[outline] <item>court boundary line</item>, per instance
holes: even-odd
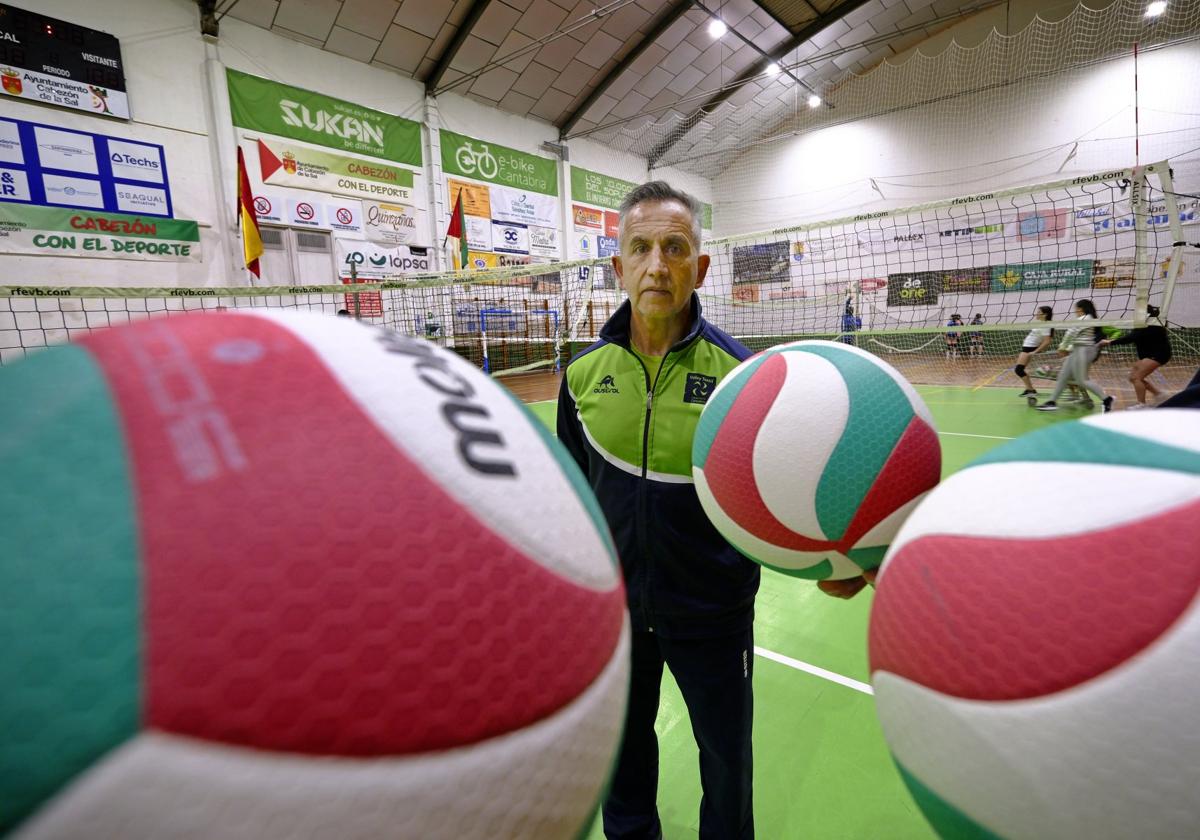
[[[868,695],[873,695],[873,689],[870,685],[814,665],[787,656],[756,645],[754,651],[756,655],[783,665],[818,677],[827,680]]]

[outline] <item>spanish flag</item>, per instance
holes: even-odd
[[[253,198],[242,149],[239,145],[237,154],[238,186],[238,213],[240,234],[242,240],[245,267],[257,277],[261,278],[259,259],[264,252]]]

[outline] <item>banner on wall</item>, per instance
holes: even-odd
[[[554,160],[526,153],[507,147],[441,129],[439,135],[443,170],[447,173],[505,186],[518,191],[530,191],[548,196],[558,196],[557,166]],[[522,219],[503,219],[507,221],[526,221]]]
[[[499,267],[499,259],[497,254],[489,252],[481,252],[471,251],[468,255],[468,267],[476,270],[480,270]]]
[[[492,186],[489,191],[492,210],[492,218],[498,221],[513,222],[526,225],[558,228],[559,206],[556,198],[538,193],[509,189],[504,187]]]
[[[619,209],[621,202],[627,194],[637,187],[635,183],[616,178],[579,167],[571,166],[570,171],[572,200],[613,210]]]
[[[406,205],[376,202],[363,202],[363,229],[367,239],[378,244],[389,246],[413,243],[417,240],[416,216],[412,207]]]
[[[1005,236],[1005,223],[994,223],[973,225],[967,220],[963,220],[956,223],[954,227],[943,228],[938,231],[938,238],[942,246],[968,242],[984,241],[990,239]],[[933,236],[926,236],[927,244],[933,245]]]
[[[257,145],[262,183],[332,193],[345,194],[395,202],[411,202],[413,198],[414,172],[410,169],[355,158],[297,144],[271,140],[257,139]]]
[[[1023,241],[1033,241],[1064,239],[1068,236],[1071,226],[1068,221],[1069,209],[1051,209],[1047,210],[1025,211],[1020,213],[1015,228],[1019,239]]]
[[[472,216],[466,216],[466,237],[469,249],[479,251],[493,251],[493,226],[491,220]]]
[[[530,254],[528,226],[511,223],[494,222],[492,224],[493,251],[517,254]]]
[[[416,167],[423,167],[421,128],[419,123],[310,91],[228,69],[226,70],[233,124],[240,127],[344,151],[354,152]]]
[[[128,119],[130,115],[119,40],[110,34],[5,4],[0,5],[0,91],[5,95],[78,110]]]
[[[139,215],[172,216],[172,206],[163,146],[18,120],[0,120],[0,182],[0,201],[24,202],[46,206],[69,207]]]
[[[935,271],[889,274],[887,280],[887,306],[925,306],[937,303],[941,289],[942,273]]]
[[[733,276],[732,281],[735,285],[745,283],[786,283],[790,281],[790,243],[784,241],[740,246],[734,246],[732,250],[732,262]]]
[[[402,245],[390,248],[369,241],[338,237],[334,237],[336,257],[340,275],[347,278],[350,274],[350,266],[355,266],[355,277],[369,280],[386,279],[398,274],[430,273],[433,269],[428,249]]]
[[[488,219],[492,217],[490,196],[488,186],[448,179],[449,203],[452,208],[455,204],[460,192],[463,198],[463,211],[465,215]]]
[[[1107,289],[1123,287],[1133,287],[1135,283],[1135,261],[1133,256],[1110,259],[1104,259],[1096,260],[1093,274],[1092,285],[1094,289]]]
[[[946,294],[971,294],[986,293],[990,290],[991,280],[991,267],[940,271],[941,278],[941,291]]]
[[[572,208],[573,223],[576,228],[587,228],[599,230],[604,230],[604,212],[601,210],[573,203]]]
[[[597,236],[597,256],[602,257],[607,257],[619,255],[618,239],[614,237],[604,236]]]
[[[554,228],[532,226],[528,228],[529,234],[529,250],[532,255],[542,257],[559,258],[560,252],[558,230]]]
[[[4,253],[183,262],[203,262],[197,222],[156,217],[109,213],[93,213],[72,209],[44,207],[12,203],[0,203],[0,252]]]
[[[1011,265],[999,265],[991,267],[991,292],[1034,291],[1052,289],[1085,288],[1091,285],[1094,272],[1094,260],[1068,260],[1064,261]]]

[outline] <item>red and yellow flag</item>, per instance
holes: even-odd
[[[447,231],[447,237],[454,237],[457,241],[457,261],[456,270],[466,269],[468,262],[468,244],[465,227],[465,214],[463,206],[462,189],[458,193]]]
[[[238,210],[239,226],[242,242],[245,267],[257,277],[261,278],[259,259],[263,253],[263,246],[251,188],[245,163],[243,150],[239,145],[237,154],[238,186]]]

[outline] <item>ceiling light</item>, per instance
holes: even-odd
[[[708,32],[713,39],[721,38],[728,30],[726,24],[718,18],[713,18],[708,25]]]
[[[1166,9],[1168,3],[1163,0],[1156,0],[1148,5],[1145,12],[1145,17],[1150,18],[1159,17]]]
[[[811,94],[808,99],[808,104],[810,108],[816,108],[822,104],[822,100],[817,94]]]
[[[780,64],[773,62],[767,66],[766,70],[766,74],[770,76],[774,76],[778,75],[781,71]]]

